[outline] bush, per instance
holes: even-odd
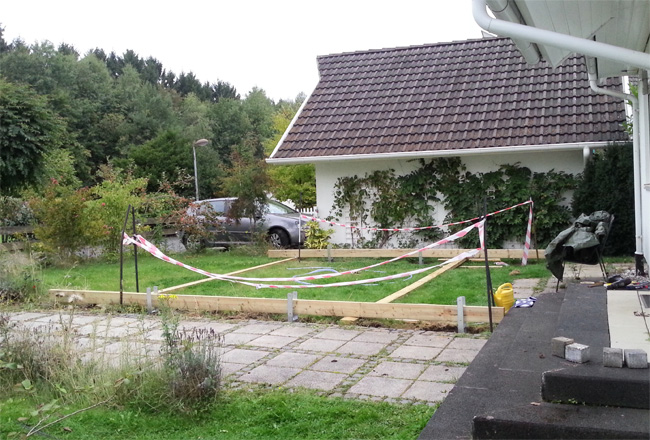
[[[61,186],[54,179],[45,191],[45,195],[41,198],[31,200],[30,204],[38,221],[38,225],[34,230],[36,237],[41,241],[40,245],[47,254],[67,261],[74,258],[75,254],[84,247],[95,245],[108,233],[106,229],[101,227],[100,219],[88,204],[91,194],[87,188],[73,190],[68,187]]]
[[[574,216],[578,217],[582,213],[589,214],[595,211],[604,210],[615,216],[609,236],[604,249],[604,255],[632,255],[635,251],[635,236],[633,162],[633,151],[631,143],[623,145],[613,145],[603,150],[596,151],[586,166],[582,177],[574,193],[572,208]]]
[[[327,229],[325,230],[321,229],[319,222],[314,221],[310,221],[306,223],[307,229],[305,234],[306,236],[305,247],[309,249],[323,249],[327,248],[331,234],[335,231],[332,229]]]
[[[26,302],[39,293],[40,280],[38,279],[40,272],[40,263],[33,258],[32,254],[20,253],[6,253],[0,253],[0,302]]]

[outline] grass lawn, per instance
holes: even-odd
[[[211,411],[199,415],[150,413],[128,408],[108,408],[100,407],[75,415],[47,429],[44,433],[47,438],[71,439],[157,439],[161,440],[212,439],[241,439],[245,438],[278,439],[296,438],[303,439],[416,439],[435,410],[427,405],[404,405],[346,400],[338,398],[324,398],[308,392],[287,393],[281,390],[261,392],[237,391],[224,391],[220,400]],[[0,438],[22,438],[18,436],[8,437],[11,432],[26,432],[17,420],[28,415],[39,403],[34,397],[17,394],[13,397],[0,401]],[[80,408],[63,406],[58,415],[70,413]],[[23,422],[32,425],[36,419]]]
[[[455,304],[457,296],[465,296],[468,305],[486,305],[486,275],[484,269],[457,268],[449,271],[401,299],[400,302],[436,304]],[[119,290],[120,263],[90,262],[70,268],[47,268],[42,271],[43,288],[64,288],[94,290]],[[434,270],[406,278],[359,285],[329,288],[299,288],[299,297],[305,299],[374,302],[410,285]],[[383,261],[378,259],[336,259],[333,263],[323,259],[303,259],[290,261],[240,274],[245,277],[277,277],[284,278],[349,270],[363,267]],[[199,280],[205,277],[188,270],[159,260],[148,255],[141,254],[138,259],[139,286],[142,293],[149,287],[157,286],[161,289]],[[276,261],[263,256],[241,256],[228,252],[209,252],[196,255],[186,254],[177,255],[179,260],[189,265],[215,273],[223,274]],[[287,289],[261,289],[236,283],[214,280],[173,292],[179,294],[280,298],[286,298]],[[543,263],[534,261],[525,267],[512,265],[507,267],[491,269],[492,283],[495,290],[500,284],[519,278],[546,278],[550,275]],[[348,275],[310,283],[318,284],[373,278],[415,270],[421,267],[416,259],[406,259],[374,268],[356,275]],[[135,274],[133,257],[127,257],[124,266],[124,291],[135,291]],[[437,259],[425,259],[424,267],[439,264]],[[517,275],[508,275],[515,268],[521,273]],[[300,284],[292,281],[277,284]],[[259,282],[263,284],[274,284],[273,282]]]

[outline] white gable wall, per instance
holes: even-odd
[[[333,214],[334,195],[336,182],[340,177],[363,176],[376,170],[394,169],[397,175],[406,174],[418,168],[420,163],[416,160],[395,159],[391,160],[353,160],[322,162],[316,162],[317,205],[320,218],[324,219]],[[573,174],[581,173],[584,167],[583,151],[579,150],[555,152],[550,153],[536,152],[502,154],[484,154],[463,156],[462,160],[470,173],[483,173],[496,170],[503,164],[518,164],[523,167],[527,167],[534,172],[562,171]],[[331,239],[331,243],[342,244],[351,244],[349,229],[333,226],[334,232]],[[443,223],[446,212],[440,207],[436,209],[437,223]],[[338,223],[351,224],[346,212],[344,217],[339,219]],[[330,227],[323,224],[323,228]]]

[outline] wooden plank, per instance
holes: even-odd
[[[33,233],[34,228],[32,227],[34,226],[3,226],[1,227],[0,228],[0,235],[7,235],[22,234]]]
[[[450,270],[456,268],[465,263],[466,259],[462,259],[444,266],[432,273],[396,292],[376,302],[381,303],[389,303],[406,295],[416,289],[422,286],[433,279]]]
[[[463,259],[444,266],[432,273],[402,289],[392,294],[377,301],[377,303],[390,303],[404,296],[442,274],[463,264],[468,259]],[[348,316],[341,319],[344,323],[349,323],[357,321],[359,317]]]
[[[366,318],[389,319],[408,319],[456,324],[457,307],[448,305],[375,303],[336,301],[302,300],[294,300],[294,313],[308,315],[331,316],[357,316]],[[283,314],[287,312],[287,299],[227,297],[192,295],[180,295],[168,301],[173,308],[200,311],[230,311]],[[52,289],[49,292],[52,298],[59,302],[68,303],[73,302],[89,304],[119,304],[120,293],[116,291],[100,291]],[[488,322],[488,307],[465,306],[464,310],[465,322]],[[123,292],[123,298],[126,303],[146,305],[146,293]],[[504,315],[504,309],[500,307],[493,307],[493,322],[500,322]],[[152,305],[157,306],[159,301],[158,296],[153,296]]]
[[[416,249],[331,249],[331,256],[334,258],[393,258],[413,251]],[[462,252],[468,251],[468,249],[437,249],[435,248],[422,251],[422,256],[426,258],[452,258]],[[523,255],[523,249],[489,249],[488,254],[490,258],[499,259],[521,259]],[[294,249],[283,249],[279,250],[269,250],[267,254],[270,258],[286,258],[298,256],[298,250]],[[327,249],[301,249],[301,257],[306,258],[327,258]],[[540,259],[544,259],[544,250],[539,250],[531,249],[529,253],[529,259],[536,259],[538,254]],[[479,252],[477,258],[483,257],[483,252]],[[420,254],[415,254],[410,258],[417,258]]]
[[[23,241],[16,241],[14,242],[4,243],[0,243],[0,251],[18,251],[26,249],[27,245],[27,243]]]
[[[170,287],[159,290],[159,294],[166,293],[178,290],[195,285],[210,281],[217,280],[214,278],[207,277],[207,278],[187,283],[180,285]],[[253,267],[243,269],[228,273],[227,275],[236,275],[242,273],[275,265],[295,260],[295,258],[288,258],[286,259],[280,260]]]

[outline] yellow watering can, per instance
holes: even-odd
[[[506,283],[501,285],[493,295],[494,301],[496,306],[500,307],[504,307],[506,313],[515,303],[513,287],[511,283]]]

